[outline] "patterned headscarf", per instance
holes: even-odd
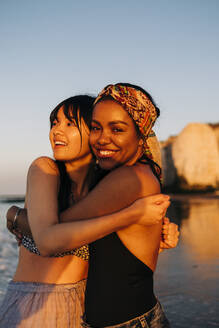
[[[123,106],[123,107],[129,114],[135,122],[138,127],[142,137],[143,143],[144,152],[147,157],[151,159],[161,167],[161,155],[160,146],[156,136],[152,128],[157,118],[157,112],[155,107],[149,98],[143,92],[132,87],[117,84],[115,85],[109,85],[103,89],[94,101],[94,105],[98,102],[103,98],[107,96],[111,96],[116,101]],[[154,166],[159,177],[161,180],[161,173],[158,167]]]

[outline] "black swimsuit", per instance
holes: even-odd
[[[130,320],[143,314],[153,308],[157,301],[154,295],[153,288],[153,271],[128,250],[115,232],[105,237],[90,244],[89,247],[90,256],[89,263],[89,269],[85,302],[85,314],[87,323],[94,327],[101,327],[115,325]]]

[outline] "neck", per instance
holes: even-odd
[[[72,182],[73,180],[76,185],[76,191],[77,195],[80,195],[87,191],[88,187],[88,181],[85,181],[89,170],[93,162],[93,159],[91,154],[90,154],[85,157],[78,160],[69,162],[65,162],[66,169],[69,176]]]

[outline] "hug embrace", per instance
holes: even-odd
[[[140,87],[126,83],[105,86],[96,99],[86,95],[75,96],[62,101],[50,114],[50,139],[54,160],[48,157],[42,157],[35,159],[28,170],[25,210],[12,206],[8,212],[8,229],[21,237],[18,264],[13,280],[9,284],[8,289],[0,309],[0,327],[52,327],[151,327],[156,328],[171,327],[153,290],[153,274],[155,270],[159,253],[162,249],[176,246],[179,234],[176,226],[165,217],[166,211],[170,203],[169,197],[161,193],[162,184],[160,151],[159,144],[152,128],[160,112],[150,94]]]

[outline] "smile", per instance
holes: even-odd
[[[67,144],[65,142],[61,141],[54,141],[55,146],[66,146]]]
[[[101,159],[102,158],[110,158],[114,156],[117,151],[118,153],[118,150],[100,150],[96,149],[96,153],[97,157]]]
[[[67,144],[63,141],[55,141],[55,145],[59,145],[66,146]]]

